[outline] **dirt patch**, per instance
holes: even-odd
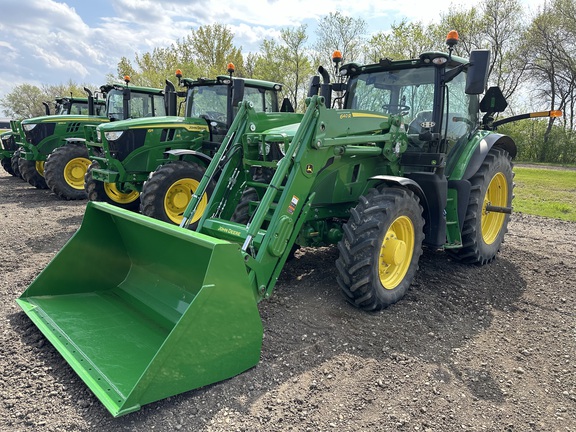
[[[137,412],[114,420],[14,302],[80,225],[86,202],[61,202],[51,192],[35,189],[3,172],[0,176],[0,233],[2,241],[2,271],[0,279],[0,310],[3,323],[0,350],[1,393],[0,422],[1,431],[141,431],[146,430],[265,431],[388,430],[426,431],[576,431],[576,281],[576,223],[514,214],[502,251],[494,262],[484,267],[460,265],[440,252],[424,251],[417,278],[404,300],[381,312],[369,315],[346,304],[335,281],[336,248],[306,249],[285,266],[273,297],[259,306],[266,333],[261,360],[256,367],[232,379],[144,406]]]

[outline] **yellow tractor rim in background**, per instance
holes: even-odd
[[[410,218],[406,216],[401,216],[393,221],[385,235],[381,246],[378,265],[379,278],[382,285],[386,289],[394,289],[403,281],[409,269],[413,253],[415,241],[415,235],[414,226]]]
[[[489,183],[483,202],[481,220],[481,231],[484,242],[489,245],[493,243],[497,238],[503,226],[506,214],[498,212],[486,212],[486,206],[489,205],[500,207],[506,207],[508,199],[508,187],[506,177],[501,173],[496,173]]]
[[[104,182],[104,189],[107,196],[114,202],[120,204],[129,204],[135,201],[139,198],[140,194],[138,191],[131,191],[127,193],[122,192],[117,188],[115,183],[108,183]]]
[[[70,186],[75,189],[80,190],[84,189],[84,178],[88,168],[92,162],[88,159],[79,157],[71,160],[65,165],[64,170],[64,179],[66,183]]]
[[[43,177],[44,177],[44,167],[45,161],[36,161],[35,164],[35,168],[38,173]]]
[[[170,220],[176,224],[180,224],[183,217],[183,213],[191,199],[193,193],[199,186],[200,182],[194,179],[188,178],[181,179],[172,184],[165,195],[164,206],[166,214]],[[204,194],[191,221],[193,223],[199,220],[205,210],[208,201],[207,194]]]

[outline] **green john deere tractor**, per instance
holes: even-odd
[[[9,130],[1,133],[0,136],[0,163],[6,172],[13,176],[19,177],[19,173],[14,171],[12,168],[12,158],[16,149],[17,149],[16,141],[13,132]]]
[[[232,122],[240,101],[244,99],[252,102],[255,110],[263,112],[279,112],[278,95],[281,84],[251,79],[232,78],[233,65],[229,64],[229,76],[222,75],[214,79],[181,79],[181,71],[176,71],[180,86],[186,88],[186,92],[181,94],[186,97],[184,117],[170,117],[144,118],[94,126],[86,128],[86,143],[90,153],[90,159],[94,161],[88,170],[85,180],[85,188],[90,200],[107,202],[131,210],[140,210],[143,214],[178,225],[182,218],[182,214],[196,189],[211,158],[219,147]]]
[[[50,188],[59,198],[72,200],[86,198],[84,187],[84,177],[90,163],[84,137],[84,126],[137,117],[163,115],[167,114],[163,90],[145,87],[128,86],[130,78],[126,77],[126,84],[105,85],[100,87],[100,94],[105,95],[103,110],[96,109],[93,103],[89,104],[88,114],[47,116],[23,120],[19,128],[22,136],[19,164],[21,175],[32,185],[41,189]],[[89,98],[93,102],[94,99],[90,93]]]
[[[22,178],[19,171],[18,164],[20,152],[19,149],[21,141],[19,137],[19,121],[9,120],[5,131],[0,136],[0,162],[5,170],[11,175]],[[54,104],[54,115],[82,114],[88,111],[89,98],[71,97],[60,97],[55,99]],[[42,102],[45,108],[46,117],[51,115],[50,105],[46,102]],[[103,103],[97,102],[97,109],[103,106]],[[0,120],[0,132],[2,129],[2,123]]]
[[[340,255],[336,262],[337,280],[347,300],[363,310],[377,311],[401,299],[415,276],[423,246],[441,248],[463,262],[485,264],[494,259],[503,240],[512,206],[513,173],[511,159],[516,153],[515,141],[494,131],[498,124],[493,117],[506,103],[497,87],[488,91],[480,103],[479,97],[486,89],[489,51],[474,51],[469,60],[451,55],[455,38],[450,38],[448,53],[426,52],[414,59],[365,65],[347,64],[338,69],[345,82],[330,83],[328,74],[322,68],[323,82],[318,78],[312,80],[305,114],[258,112],[245,100],[187,208],[179,227],[105,203],[89,202],[82,225],[68,243],[20,297],[17,302],[105,406],[115,417],[139,409],[141,405],[237,375],[258,363],[264,334],[256,303],[272,295],[275,283],[294,244],[313,246],[337,244]],[[209,201],[203,205],[203,195],[218,176]],[[194,231],[188,228],[197,210],[203,211]],[[338,98],[338,109],[331,108],[333,91]],[[556,115],[550,111],[525,116]]]

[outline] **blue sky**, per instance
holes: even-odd
[[[281,28],[307,24],[311,36],[316,20],[334,11],[365,20],[371,33],[389,29],[391,23],[398,22],[404,18],[413,21],[431,22],[442,13],[449,10],[451,3],[426,0],[364,0],[351,2],[347,0],[230,0],[223,2],[195,0],[3,0],[0,10],[0,98],[4,97],[16,84],[29,83],[34,85],[67,83],[71,78],[75,82],[98,86],[105,82],[107,74],[115,74],[118,61],[123,55],[132,60],[136,52],[144,53],[157,46],[164,47],[185,35],[193,28],[217,22],[227,25],[235,34],[234,44],[242,47],[244,53],[256,51],[264,38],[277,36]],[[530,10],[535,10],[545,0],[522,0]],[[457,0],[453,4],[467,7],[478,2],[477,0]]]

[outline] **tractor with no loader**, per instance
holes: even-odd
[[[178,69],[177,74],[180,86],[186,88],[184,117],[159,117],[152,119],[146,118],[86,127],[86,142],[92,162],[85,179],[85,188],[90,200],[107,202],[131,210],[141,210],[142,214],[178,225],[182,218],[182,214],[195,191],[211,158],[219,147],[232,122],[241,100],[251,100],[256,111],[279,112],[278,93],[283,87],[278,83],[249,79],[233,78],[234,65],[228,64],[229,76],[222,75],[212,79],[200,78],[196,80],[184,78]],[[209,199],[210,190],[206,195],[205,202]]]
[[[126,84],[108,84],[100,87],[100,94],[105,95],[105,105],[102,111],[96,110],[93,95],[89,93],[89,110],[87,114],[79,115],[55,115],[22,120],[20,127],[22,139],[20,152],[19,167],[23,177],[32,185],[41,189],[50,188],[59,198],[71,200],[87,198],[84,189],[84,177],[90,162],[85,144],[84,133],[85,126],[134,117],[166,115],[166,108],[163,90],[144,87],[129,86],[129,77],[125,77]]]
[[[338,71],[346,81],[331,83],[325,70],[312,80],[305,114],[257,112],[244,100],[221,146],[215,154],[185,212],[179,227],[105,203],[89,202],[81,228],[17,301],[20,306],[115,417],[140,409],[141,405],[237,375],[258,363],[264,334],[256,303],[271,296],[278,277],[294,244],[310,247],[337,244],[336,279],[347,300],[363,310],[377,311],[402,299],[415,275],[423,246],[445,250],[463,262],[485,264],[494,259],[503,240],[511,210],[513,179],[511,158],[517,153],[513,139],[494,131],[493,115],[506,105],[498,88],[488,91],[481,103],[478,96],[486,90],[489,50],[473,51],[469,60],[452,55],[455,36],[451,36],[448,53],[426,52],[414,59],[395,61],[385,59],[370,65],[345,64]],[[217,176],[216,184],[205,207],[201,198]],[[341,98],[342,108],[332,108],[333,91]],[[193,231],[188,229],[199,208],[203,212]],[[532,116],[558,115],[549,111]],[[94,262],[107,271],[95,271]]]

